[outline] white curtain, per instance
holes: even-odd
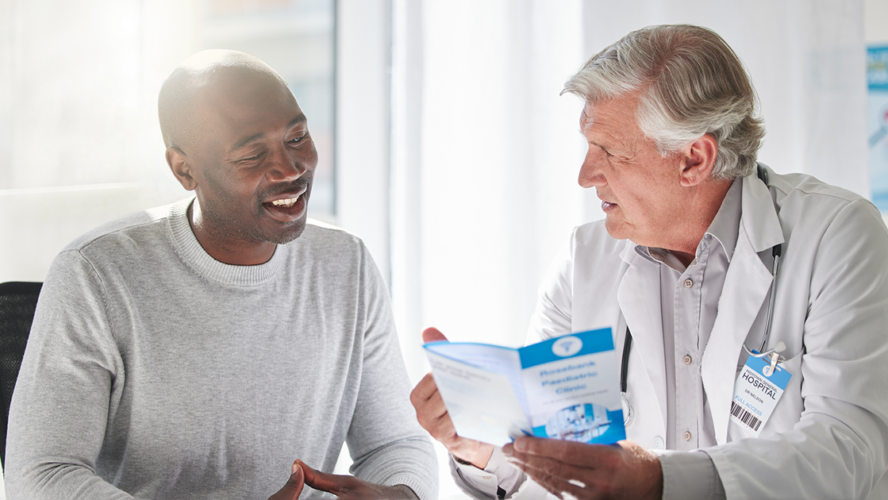
[[[394,3],[393,118],[392,292],[406,357],[413,377],[424,373],[424,357],[419,349],[421,327],[435,325],[454,340],[481,340],[521,344],[535,299],[535,289],[548,262],[567,237],[571,227],[585,220],[584,193],[575,183],[576,168],[583,155],[583,143],[576,124],[582,102],[572,97],[558,97],[563,83],[582,62],[582,4],[578,1],[463,1]]]
[[[585,148],[577,123],[582,104],[575,96],[558,96],[564,82],[592,55],[634,29],[653,24],[688,23],[710,27],[722,35],[745,63],[759,93],[768,134],[759,158],[780,172],[801,171],[869,196],[864,120],[865,102],[863,15],[861,1],[813,1],[807,0],[727,2],[696,0],[655,0],[618,2],[599,0],[509,0],[484,1],[394,1],[392,94],[391,269],[393,298],[405,355],[414,380],[426,371],[419,333],[424,326],[437,326],[453,339],[521,345],[535,302],[538,283],[558,248],[567,243],[571,227],[602,216],[594,192],[581,190],[575,181]]]

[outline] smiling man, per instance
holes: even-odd
[[[756,94],[738,57],[718,34],[700,26],[655,26],[633,32],[596,55],[566,83],[565,90],[585,99],[579,126],[589,148],[577,176],[582,187],[595,189],[606,218],[577,227],[543,282],[528,341],[609,326],[622,362],[627,440],[612,446],[523,437],[501,449],[458,436],[431,375],[420,382],[411,395],[420,423],[452,452],[454,477],[466,492],[476,497],[535,498],[551,493],[561,498],[695,499],[888,498],[888,401],[883,394],[888,382],[888,232],[875,206],[860,196],[800,174],[780,175],[755,160],[765,131],[756,112]],[[426,341],[443,340],[442,333],[430,328],[423,334]],[[771,405],[764,405],[761,388],[767,379]]]
[[[344,498],[436,498],[437,468],[431,443],[416,423],[407,399],[409,390],[385,286],[366,248],[356,236],[306,220],[317,155],[305,116],[282,78],[258,59],[233,51],[207,51],[191,57],[167,79],[159,96],[159,113],[168,163],[175,177],[196,197],[115,221],[76,240],[57,257],[45,282],[12,403],[6,453],[8,499],[98,499],[155,498],[287,500],[316,497],[324,490]],[[351,477],[330,475],[345,441],[354,461]]]

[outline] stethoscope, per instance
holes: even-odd
[[[772,279],[767,316],[766,329],[759,350],[751,350],[743,343],[743,348],[750,357],[761,358],[770,358],[770,365],[764,368],[767,376],[774,371],[777,364],[786,360],[779,353],[785,350],[785,344],[781,341],[771,349],[765,350],[771,334],[776,287],[780,258],[782,254],[782,243],[772,247]],[[628,365],[632,342],[632,336],[627,324],[622,354],[620,376],[621,398],[624,409],[624,426],[630,425],[634,419],[634,411],[626,396],[627,392]],[[768,173],[760,164],[757,169],[758,178],[768,186]]]

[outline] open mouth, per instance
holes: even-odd
[[[283,222],[291,222],[298,219],[304,215],[307,202],[306,194],[308,188],[304,188],[302,191],[295,194],[291,193],[281,195],[282,197],[261,204],[269,214],[273,217]]]
[[[300,199],[301,195],[293,198],[282,199],[280,200],[276,200],[270,203],[274,206],[289,208],[293,206]]]

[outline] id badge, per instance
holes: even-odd
[[[739,424],[745,429],[752,432],[756,438],[772,414],[784,391],[792,375],[778,364],[772,372],[770,358],[757,358],[750,355],[736,380],[731,410],[731,420]]]

